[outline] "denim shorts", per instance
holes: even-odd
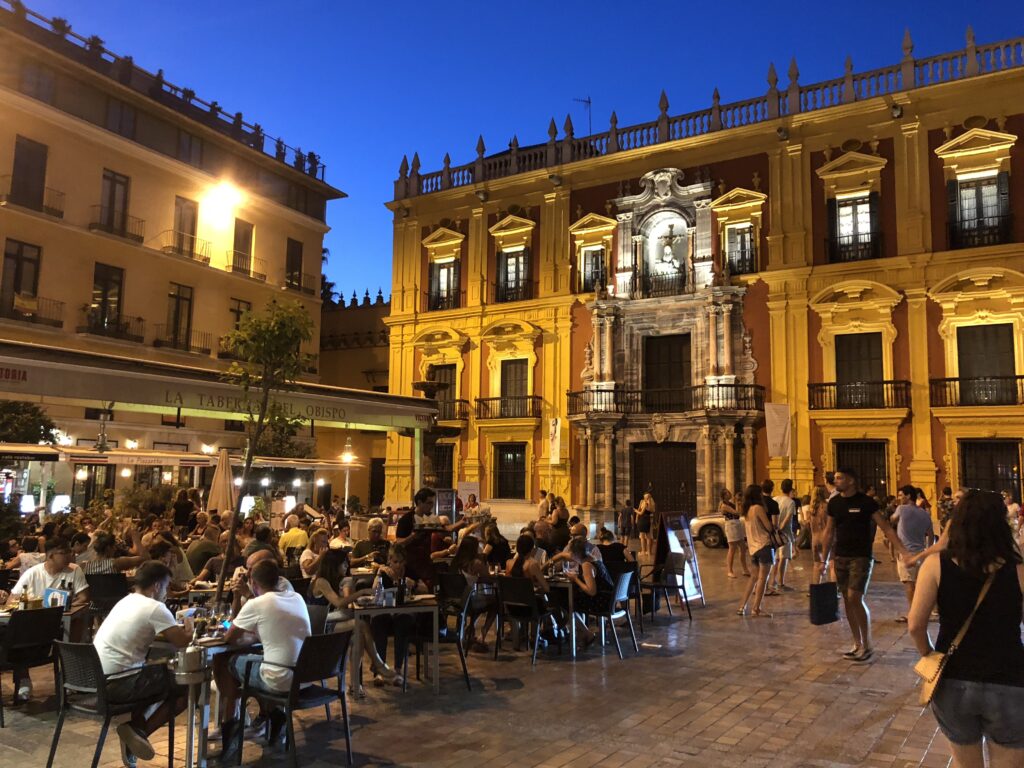
[[[939,684],[931,704],[933,713],[943,734],[953,743],[963,746],[977,744],[984,737],[1001,746],[1010,749],[1024,749],[1024,721],[1020,714],[1024,709],[1024,687],[1010,686],[945,678]]]
[[[775,556],[775,552],[770,544],[756,551],[751,554],[751,558],[754,565],[759,566],[770,566],[774,564]]]
[[[239,683],[245,683],[246,667],[249,662],[253,661],[249,675],[248,682],[249,688],[256,690],[277,694],[283,693],[268,686],[261,676],[260,671],[263,659],[263,655],[239,653],[231,659],[231,671]]]

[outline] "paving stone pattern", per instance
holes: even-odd
[[[653,627],[647,622],[639,657],[629,648],[620,662],[611,643],[602,652],[596,644],[575,663],[551,650],[531,669],[528,654],[505,649],[496,663],[489,654],[470,654],[473,693],[466,692],[452,646],[442,647],[442,694],[436,698],[425,683],[411,682],[409,690],[367,688],[365,698],[351,699],[356,766],[400,766],[584,768],[665,768],[680,766],[803,768],[841,766],[937,768],[951,764],[949,748],[930,713],[917,706],[912,667],[915,656],[905,627],[894,620],[906,608],[894,569],[882,547],[870,596],[877,652],[874,663],[859,666],[839,658],[851,643],[846,621],[823,627],[809,625],[804,588],[810,564],[807,551],[801,553],[790,576],[798,591],[767,599],[773,619],[740,618],[734,614],[744,579],[727,579],[724,570],[724,551],[699,550],[709,606],[695,607],[692,624],[677,610],[670,620],[663,609]],[[0,766],[44,766],[55,719],[52,679],[42,668],[34,672],[36,694],[29,706],[6,710],[7,726],[0,734]],[[345,765],[344,740],[337,724],[324,723],[322,708],[300,714],[297,726],[301,767]],[[88,765],[99,729],[99,723],[73,715],[65,725],[56,765],[71,768]],[[243,764],[275,766],[288,764],[284,756],[247,737]],[[117,738],[112,729],[101,765],[121,766]],[[166,729],[154,739],[158,758],[144,766],[167,765]],[[184,731],[177,729],[175,765],[183,765]],[[9,674],[4,681],[5,703],[12,696]]]

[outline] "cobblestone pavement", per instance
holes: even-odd
[[[531,668],[527,654],[507,651],[495,663],[489,655],[471,654],[472,693],[466,692],[452,647],[442,648],[442,694],[435,698],[426,684],[411,682],[409,691],[368,688],[366,698],[351,701],[356,766],[537,766],[542,768],[712,766],[761,766],[805,768],[824,766],[947,767],[950,751],[931,714],[917,706],[911,667],[915,656],[904,627],[894,620],[904,609],[904,599],[888,555],[876,550],[881,560],[869,597],[875,627],[876,661],[864,666],[839,658],[851,643],[845,621],[819,628],[809,625],[804,590],[810,561],[805,550],[796,561],[791,580],[800,590],[768,600],[773,619],[740,618],[734,614],[743,581],[724,577],[724,551],[698,547],[709,606],[695,607],[692,624],[677,610],[670,620],[662,610],[653,627],[647,622],[639,658],[629,649],[621,662],[610,644],[602,652],[596,644],[575,663],[553,651]],[[7,726],[0,734],[0,766],[44,766],[55,718],[51,676],[37,669],[35,699],[26,707],[7,709]],[[344,740],[337,725],[324,723],[322,709],[301,714],[297,727],[301,766],[345,765]],[[65,724],[56,765],[78,768],[88,764],[98,732],[97,722],[74,716]],[[244,764],[286,765],[284,758],[250,738],[246,743]],[[111,732],[102,765],[120,766],[117,737]],[[154,762],[139,765],[167,765],[165,730]],[[182,765],[183,729],[177,729],[175,765]],[[5,676],[4,701],[11,701],[10,675]]]

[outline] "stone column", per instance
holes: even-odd
[[[755,434],[752,427],[744,427],[742,436],[744,447],[744,489],[755,482],[754,477],[754,442]]]
[[[589,470],[588,463],[588,446],[589,440],[586,431],[581,431],[579,440],[580,446],[579,498],[578,504],[582,506],[586,501],[589,492],[588,483]]]
[[[605,436],[604,479],[604,507],[611,509],[615,509],[614,484],[615,465],[614,456],[614,433],[610,430]]]
[[[723,430],[722,434],[724,442],[725,454],[725,486],[730,492],[735,493],[736,489],[735,480],[735,441],[736,435],[735,431],[731,426]]]
[[[717,333],[717,323],[716,321],[717,309],[714,304],[708,307],[707,315],[708,317],[708,350],[709,368],[708,375],[713,376],[718,375],[718,356]]]
[[[913,288],[905,291],[908,304],[908,344],[910,351],[909,369],[910,373],[910,409],[914,416],[912,423],[913,451],[908,467],[909,481],[917,487],[921,487],[930,498],[937,496],[937,469],[934,458],[930,416],[929,373],[927,342],[927,294],[923,288]],[[903,478],[898,478],[891,483],[894,488],[897,482],[903,483]],[[947,478],[952,474],[947,466]]]
[[[723,368],[722,373],[726,375],[732,375],[734,371],[733,353],[732,346],[732,324],[731,322],[732,304],[725,304],[721,307],[723,315],[722,319],[723,331]]]
[[[589,509],[595,507],[596,483],[595,471],[596,469],[596,435],[589,431],[587,442],[587,485],[586,504]]]
[[[604,370],[604,381],[614,381],[615,378],[613,360],[614,360],[613,345],[615,316],[607,316],[603,319],[604,325],[604,362],[603,366]]]
[[[704,456],[703,455],[704,478],[703,511],[706,513],[714,509],[713,500],[713,478],[714,456],[714,443],[711,428],[707,426],[701,428],[701,440],[703,444]]]

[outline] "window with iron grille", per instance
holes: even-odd
[[[601,247],[590,247],[583,250],[581,254],[581,291],[585,293],[597,291],[605,282],[605,249]]]
[[[431,263],[429,269],[429,292],[428,301],[430,310],[440,310],[457,308],[459,304],[459,260],[452,259],[450,260]]]
[[[495,497],[503,499],[526,499],[526,443],[502,443],[493,445],[494,465],[494,479]]]
[[[170,282],[168,297],[168,310],[164,341],[174,348],[187,349],[190,344],[193,301],[193,291],[192,287]]]
[[[498,271],[497,302],[506,302],[519,301],[528,298],[529,262],[529,251],[525,248],[503,250],[498,252]]]
[[[122,309],[124,278],[124,269],[96,262],[94,269],[94,279],[91,305],[89,310],[92,327],[103,328],[116,326],[120,321]]]
[[[887,462],[887,440],[843,440],[834,442],[835,452],[835,465],[837,469],[845,467],[853,469],[858,475],[860,489],[865,490],[873,485],[879,497],[884,498],[889,492]]]
[[[48,146],[20,135],[16,137],[9,199],[12,203],[39,211],[43,210],[46,199],[46,189],[45,184],[48,153]]]
[[[180,255],[193,257],[196,250],[196,239],[198,223],[198,204],[194,201],[176,195],[175,202],[173,244],[173,251]]]
[[[875,192],[847,194],[828,200],[829,233],[828,248],[828,257],[830,262],[847,262],[875,258],[881,255],[880,245],[881,237],[879,230],[880,219],[879,212],[879,194]]]
[[[438,488],[453,488],[454,476],[454,468],[453,464],[454,456],[454,445],[439,443],[434,445],[433,457],[434,471]]]
[[[245,314],[251,311],[252,307],[251,302],[231,297],[229,305],[229,311],[233,318],[233,327],[236,331],[239,327],[240,321]]]
[[[1009,491],[1017,503],[1021,502],[1021,442],[1017,440],[997,440],[979,439],[977,440],[958,440],[960,459],[960,485],[964,487],[976,488],[997,492]]]
[[[748,274],[756,271],[754,243],[753,236],[754,231],[751,222],[749,222],[726,226],[726,258],[728,262],[730,274]]]
[[[0,309],[8,312],[17,306],[19,297],[33,297],[37,295],[41,250],[39,246],[8,239],[5,245],[2,280],[0,280]]]
[[[286,249],[286,283],[288,287],[295,289],[302,289],[303,246],[302,242],[289,238],[288,237]]]
[[[1011,242],[1009,192],[1009,175],[1005,172],[964,175],[948,182],[948,214],[950,226],[949,244],[951,248],[971,247]]]

